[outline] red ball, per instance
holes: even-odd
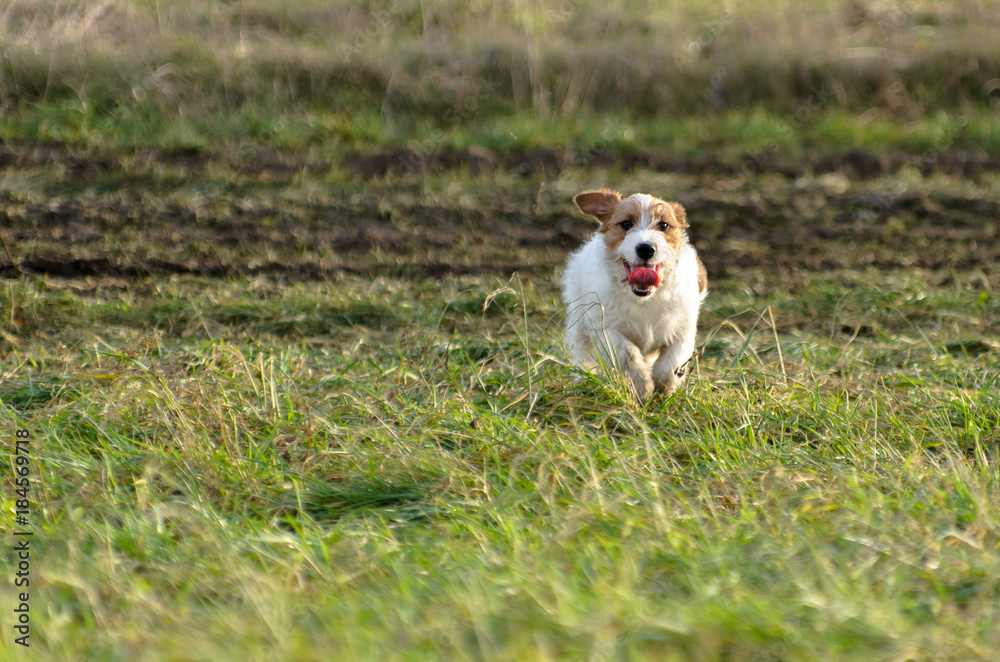
[[[654,269],[644,268],[637,268],[631,272],[629,279],[629,283],[638,287],[646,289],[655,286],[659,285],[659,275]]]

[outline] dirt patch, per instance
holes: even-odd
[[[281,209],[232,207],[229,213],[210,217],[176,205],[161,211],[120,203],[96,203],[81,197],[45,207],[30,205],[4,214],[5,237],[15,249],[21,271],[68,278],[140,278],[152,275],[194,274],[212,277],[241,277],[265,273],[300,280],[322,279],[340,271],[368,276],[435,278],[449,274],[508,273],[552,273],[593,229],[571,213],[532,214],[527,203],[524,210],[489,210],[420,205],[397,205],[388,216],[381,204],[288,205]],[[995,221],[1000,215],[1000,201],[951,195],[830,195],[814,192],[786,200],[726,199],[697,194],[682,200],[693,221],[691,235],[713,277],[761,269],[971,269],[1000,262],[1000,239]],[[0,274],[10,278],[19,272],[3,255]]]
[[[906,166],[918,167],[925,176],[937,172],[960,177],[976,178],[983,173],[1000,171],[1000,160],[976,149],[955,149],[942,153],[932,151],[917,153],[897,150],[888,155],[879,155],[865,149],[854,148],[839,154],[809,158],[793,162],[773,151],[746,154],[740,158],[727,160],[714,155],[691,157],[661,151],[629,150],[615,152],[599,147],[575,150],[537,149],[499,154],[475,145],[464,152],[448,148],[424,153],[406,148],[368,154],[351,153],[340,162],[346,170],[363,181],[395,175],[440,173],[464,168],[476,176],[499,169],[529,177],[553,179],[568,167],[584,168],[613,167],[624,171],[649,170],[699,176],[729,176],[771,173],[794,179],[807,174],[817,175],[838,172],[853,180],[872,180]]]
[[[164,148],[143,148],[114,152],[91,149],[83,150],[71,144],[53,141],[14,140],[0,143],[0,170],[32,170],[51,166],[61,167],[67,180],[83,184],[91,184],[108,175],[126,175],[129,168],[161,166],[173,168],[192,174],[199,174],[212,165],[245,174],[256,175],[266,174],[286,178],[303,170],[324,171],[329,169],[331,162],[305,159],[296,154],[250,144],[237,146],[230,150],[215,150],[192,146],[180,146]]]
[[[403,147],[369,153],[352,152],[340,158],[340,166],[360,181],[375,180],[387,177],[465,171],[476,177],[502,171],[537,179],[554,179],[566,168],[615,168],[625,171],[648,170],[706,177],[726,177],[764,173],[779,174],[789,179],[838,172],[853,180],[871,180],[909,165],[928,175],[938,172],[959,177],[976,178],[986,172],[1000,172],[1000,159],[976,148],[955,148],[941,152],[933,150],[917,153],[897,149],[885,156],[857,147],[838,154],[819,156],[792,161],[773,150],[745,154],[738,158],[725,159],[715,155],[687,156],[660,150],[626,149],[613,150],[600,146],[571,149],[538,148],[497,152],[475,145],[459,150],[446,146],[418,149]],[[0,144],[0,172],[10,169],[26,170],[55,166],[60,167],[67,180],[89,185],[110,174],[125,175],[127,167],[163,165],[196,175],[213,165],[247,175],[288,179],[300,172],[325,172],[333,164],[328,161],[306,159],[297,154],[249,144],[237,146],[228,151],[189,146],[133,150],[126,154],[89,150],[82,152],[71,144],[49,141],[14,140]]]
[[[223,193],[198,207],[133,192],[126,183],[110,195],[60,194],[51,203],[21,202],[14,194],[0,200],[0,226],[18,266],[0,253],[0,276],[14,277],[22,271],[72,279],[124,279],[126,281],[180,273],[225,278],[264,274],[296,280],[326,279],[332,274],[347,272],[369,277],[438,278],[449,274],[550,274],[584,241],[594,228],[572,212],[567,204],[536,213],[538,189],[529,182],[486,194],[478,207],[414,204],[412,193],[343,196],[344,203],[319,204],[280,197]],[[819,186],[763,196],[760,191],[720,192],[713,185],[729,165],[711,159],[696,162],[656,155],[658,169],[686,169],[703,174],[704,186],[694,187],[680,198],[692,220],[691,236],[713,278],[761,270],[893,269],[977,270],[1000,262],[1000,200],[968,193],[831,193]],[[423,172],[423,168],[467,168],[472,172],[504,167],[529,179],[552,175],[573,156],[549,150],[497,155],[484,150],[437,151],[429,162],[407,149],[381,155],[356,156],[352,162],[358,177],[398,172]],[[272,150],[237,156],[192,149],[149,151],[141,156],[196,170],[218,163],[234,172],[234,180],[257,188],[261,181],[278,185],[304,163]],[[122,169],[125,160],[106,155],[74,155],[65,146],[25,142],[0,148],[0,168],[59,167],[59,173],[86,181]],[[760,163],[791,176],[810,169],[849,171],[856,180],[878,177],[898,166],[899,161],[856,150],[825,163],[782,164],[777,158],[761,156]],[[965,172],[978,161],[969,154],[949,151],[935,163]],[[239,173],[264,174],[250,184]],[[593,151],[586,156],[596,162],[608,156]]]

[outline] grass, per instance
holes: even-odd
[[[679,5],[450,3],[111,3],[19,1],[0,11],[0,233],[0,430],[10,466],[14,429],[32,433],[31,651],[13,644],[13,582],[0,584],[3,659],[78,660],[418,660],[992,660],[1000,641],[1000,367],[1000,261],[995,72],[995,8],[986,4],[908,3]],[[696,369],[683,392],[636,408],[620,378],[576,372],[565,351],[557,276],[568,254],[593,228],[571,208],[572,195],[593,185],[660,194],[684,203],[711,285],[701,318]],[[16,506],[13,471],[3,471],[1,505],[8,518]],[[7,544],[4,576],[17,560]]]
[[[347,162],[355,154],[370,154],[408,147],[426,158],[447,149],[463,152],[475,147],[500,155],[539,149],[553,149],[571,153],[571,160],[586,161],[603,152],[624,159],[652,152],[689,157],[703,155],[708,149],[731,164],[765,151],[796,160],[808,156],[829,156],[860,147],[879,153],[901,152],[921,156],[959,149],[978,151],[993,157],[1000,153],[1000,137],[994,110],[972,109],[958,116],[943,111],[905,123],[889,118],[872,118],[831,108],[798,115],[758,107],[737,109],[705,116],[686,116],[636,120],[624,114],[580,113],[571,119],[535,120],[528,118],[485,116],[443,128],[425,124],[403,133],[380,124],[378,116],[361,113],[348,117],[328,111],[286,116],[276,123],[271,109],[247,107],[236,113],[174,119],[142,109],[122,108],[111,111],[73,101],[40,103],[2,120],[1,126],[10,142],[59,142],[105,154],[129,153],[139,149],[157,148],[176,153],[214,153],[223,145],[276,149],[322,163]]]
[[[963,147],[998,155],[995,31],[1000,17],[990,3],[968,2],[957,8],[942,2],[818,4],[741,2],[710,7],[688,1],[668,8],[637,2],[597,3],[581,0],[526,5],[401,1],[388,4],[250,1],[213,6],[181,0],[165,3],[46,2],[19,0],[0,16],[2,135],[108,149],[157,147],[207,150],[236,143],[307,152],[323,160],[405,146],[424,153],[475,146],[503,154],[537,148],[610,150],[617,156],[647,149],[690,155],[711,151],[777,149],[794,159],[820,151],[895,147],[915,152]]]
[[[6,282],[1,303],[31,329],[10,357],[2,388],[6,426],[31,429],[35,442],[33,644],[40,659],[348,658],[625,659],[988,659],[997,641],[997,431],[1000,427],[995,341],[997,328],[996,296],[934,285],[918,275],[886,282],[874,271],[843,287],[819,277],[795,294],[750,295],[738,279],[717,281],[707,305],[698,371],[685,392],[637,410],[616,380],[589,376],[575,386],[562,348],[553,282],[464,277],[409,284],[342,277],[326,295],[307,285],[245,284],[184,277],[145,295],[118,289],[77,296],[35,277]],[[480,305],[498,287],[501,294],[484,316]]]

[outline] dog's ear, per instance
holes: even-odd
[[[682,229],[690,227],[687,221],[686,210],[680,203],[672,203],[673,214],[678,223],[678,227]]]
[[[613,213],[616,206],[621,200],[621,195],[617,192],[602,188],[597,190],[582,192],[574,197],[574,202],[581,211],[596,218],[603,223],[607,221]]]

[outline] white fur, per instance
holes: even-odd
[[[651,203],[660,201],[647,195],[637,194],[644,214],[612,253],[605,244],[603,234],[597,232],[570,257],[562,281],[564,302],[568,309],[566,324],[567,343],[575,362],[582,367],[593,368],[599,363],[612,366],[628,375],[636,398],[642,403],[651,396],[654,389],[670,394],[683,382],[686,373],[674,371],[685,366],[694,351],[698,312],[705,293],[699,291],[697,254],[685,235],[678,251],[672,250],[661,233],[653,229],[649,213]],[[643,242],[653,245],[657,251],[649,263],[660,265],[660,282],[647,297],[636,296],[627,284],[627,272],[621,261],[638,262],[634,247]]]

